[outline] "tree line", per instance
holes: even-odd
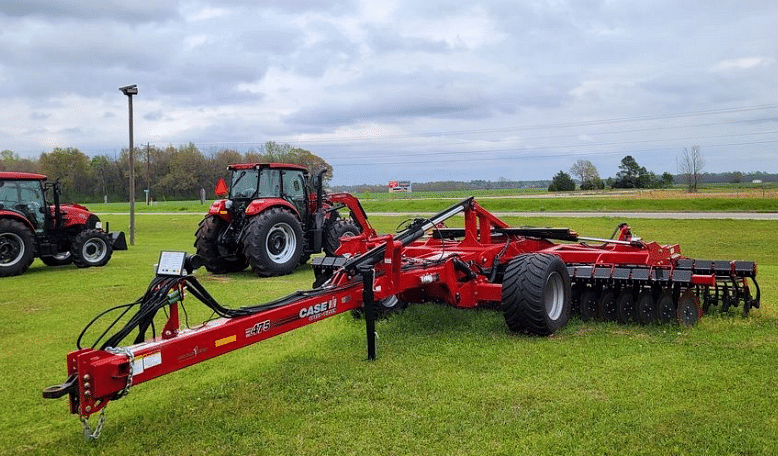
[[[225,149],[206,155],[193,144],[161,148],[154,146],[138,147],[134,149],[134,167],[136,183],[136,200],[145,201],[145,189],[153,200],[187,200],[198,199],[203,188],[210,194],[218,179],[227,176],[227,165],[231,163],[272,162],[301,164],[311,170],[326,168],[325,178],[332,178],[332,168],[326,161],[306,150],[283,144],[268,141],[258,149],[243,153],[230,149]],[[100,155],[91,158],[76,148],[56,148],[49,152],[44,152],[36,159],[26,159],[9,150],[0,151],[0,171],[33,172],[47,175],[50,180],[59,179],[63,192],[63,199],[67,201],[90,202],[107,201],[127,201],[129,197],[130,156],[128,149],[123,149],[118,156]]]
[[[778,175],[759,172],[751,173],[743,173],[738,171],[721,173],[704,173],[705,160],[699,146],[695,145],[689,149],[685,148],[677,163],[679,173],[675,175],[665,172],[660,176],[638,164],[634,157],[627,155],[621,160],[618,172],[615,177],[610,177],[605,180],[601,179],[595,166],[588,160],[580,159],[573,164],[570,170],[570,174],[560,170],[552,179],[548,187],[548,191],[572,191],[576,189],[576,182],[573,177],[577,178],[578,187],[582,190],[592,190],[608,188],[618,189],[641,188],[664,188],[679,184],[684,185],[689,192],[697,192],[699,184],[708,183],[730,183],[734,184],[757,181],[768,182],[778,181]]]
[[[301,164],[311,170],[326,168],[325,179],[332,179],[332,167],[323,159],[306,150],[286,144],[268,142],[257,149],[242,153],[231,149],[222,149],[206,155],[192,143],[176,147],[141,146],[134,149],[134,164],[136,180],[136,200],[144,202],[146,189],[153,200],[190,200],[199,198],[202,188],[209,195],[219,177],[227,177],[227,165],[231,163],[272,162]],[[684,183],[693,192],[698,184],[709,183],[773,182],[778,181],[778,175],[761,172],[744,173],[739,171],[720,173],[703,173],[704,161],[697,145],[686,151],[679,166],[680,174],[672,175],[668,172],[658,175],[642,166],[630,155],[623,158],[616,176],[602,179],[594,165],[588,160],[577,160],[567,172],[561,171],[550,180],[516,181],[502,177],[495,181],[486,180],[413,182],[413,192],[427,192],[534,188],[546,188],[550,191],[564,191],[612,188],[660,188]],[[76,148],[56,148],[34,159],[22,158],[11,150],[0,151],[0,171],[34,172],[47,175],[51,180],[60,179],[64,200],[82,202],[127,201],[129,192],[129,151],[124,148],[118,156],[100,155],[91,158]],[[335,191],[348,191],[354,193],[380,193],[388,191],[385,183],[335,187]]]
[[[588,160],[581,159],[575,162],[569,171],[578,179],[580,190],[592,190],[610,188],[618,189],[641,188],[663,188],[673,186],[676,177],[666,171],[660,176],[638,164],[634,157],[627,155],[621,161],[618,172],[615,177],[610,177],[605,180],[601,179],[595,166]],[[553,178],[547,190],[551,191],[572,191],[576,189],[576,183],[571,175],[561,170]]]

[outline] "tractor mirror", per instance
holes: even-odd
[[[217,183],[215,190],[215,194],[218,196],[226,196],[228,193],[228,189],[226,183],[223,178],[220,178]]]

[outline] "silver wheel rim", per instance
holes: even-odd
[[[544,295],[546,313],[551,320],[556,320],[561,316],[564,305],[564,282],[561,276],[558,272],[554,271],[549,276],[546,283],[546,287]]]
[[[269,230],[266,240],[266,250],[270,260],[278,264],[286,263],[291,260],[296,250],[297,240],[294,231],[290,225],[285,223],[278,223]]]
[[[82,248],[82,255],[85,260],[91,263],[97,262],[103,259],[106,254],[107,248],[106,243],[102,239],[94,238],[87,241]]]
[[[394,295],[389,297],[388,297],[381,301],[380,302],[381,307],[385,308],[386,309],[391,309],[395,307],[398,303],[399,302],[398,298]]]
[[[15,233],[5,233],[0,236],[0,265],[5,266],[12,266],[20,262],[25,253],[25,245],[23,239]]]

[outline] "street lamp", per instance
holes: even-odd
[[[134,84],[118,88],[128,97],[129,111],[129,166],[130,170],[129,185],[130,209],[130,245],[134,245],[135,225],[135,183],[134,160],[133,129],[133,111],[132,96],[138,94],[137,85]]]

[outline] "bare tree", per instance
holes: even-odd
[[[570,173],[579,179],[581,190],[589,190],[599,188],[601,188],[601,180],[597,168],[589,160],[579,159],[573,165],[570,170]]]
[[[697,192],[699,183],[704,166],[704,159],[699,146],[697,145],[693,145],[690,150],[684,147],[684,152],[678,164],[679,173],[683,175],[687,185],[688,192]]]

